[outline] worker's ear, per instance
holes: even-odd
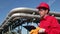
[[[46,10],[45,13],[48,14],[48,10]]]

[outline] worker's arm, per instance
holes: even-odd
[[[57,33],[60,32],[59,24],[57,19],[53,17],[53,18],[48,20],[47,22],[43,23],[42,23],[38,26],[41,27],[41,28],[46,30],[44,30],[45,32],[46,33],[55,33],[53,32]],[[50,21],[49,22],[49,20],[50,20]],[[41,30],[40,29],[40,31],[41,31]]]
[[[57,19],[55,18],[53,18],[51,23],[50,32],[52,34],[59,34],[60,30],[59,23]]]
[[[54,17],[51,21],[50,26],[45,29],[45,32],[51,34],[58,34],[60,31],[58,20],[55,18]]]

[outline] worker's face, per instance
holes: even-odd
[[[40,17],[44,17],[48,12],[48,10],[40,9],[39,11]]]

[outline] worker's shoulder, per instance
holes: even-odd
[[[52,19],[57,19],[53,16],[50,16],[47,18]]]

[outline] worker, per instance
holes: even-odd
[[[40,26],[38,27],[41,29],[37,30],[38,28],[34,29],[38,31],[35,32],[39,32],[36,34],[40,33],[38,34],[60,34],[60,28],[58,20],[53,16],[50,16],[49,14],[50,8],[48,4],[44,2],[42,2],[42,4],[41,2],[37,8],[39,10],[40,18],[41,18],[38,26]],[[31,32],[30,32],[30,33],[34,34]],[[34,30],[33,31],[35,34]],[[31,31],[32,31],[32,30],[31,29]]]

